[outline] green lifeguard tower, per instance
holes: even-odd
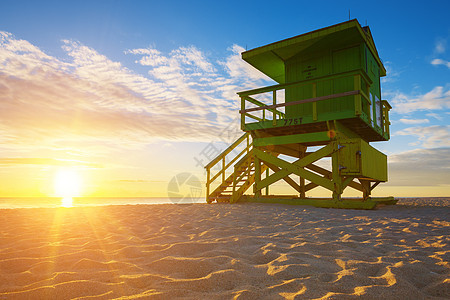
[[[379,203],[396,204],[393,197],[377,198],[371,197],[371,192],[379,183],[387,181],[387,156],[370,146],[369,142],[389,140],[389,111],[391,107],[386,100],[381,100],[380,78],[386,75],[386,71],[376,49],[369,27],[361,27],[356,19],[260,47],[241,53],[244,60],[279,84],[237,93],[241,99],[241,129],[246,133],[207,165],[206,199],[208,203],[217,202],[266,202],[304,204],[325,207],[372,209]],[[282,179],[293,189],[293,195],[275,195],[270,193],[269,186]],[[308,192],[320,186],[330,191],[331,198],[315,198],[307,197]],[[340,196],[347,187],[355,189],[362,193],[362,197],[345,199]]]

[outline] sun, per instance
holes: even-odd
[[[71,168],[64,168],[59,170],[55,173],[54,182],[54,192],[57,197],[62,197],[62,201],[61,205],[65,207],[72,207],[73,197],[80,196],[81,190],[81,178],[79,174],[75,169]]]

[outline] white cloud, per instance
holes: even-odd
[[[423,126],[411,127],[395,132],[394,136],[395,135],[412,136],[416,136],[419,144],[425,148],[450,147],[450,125],[443,126],[439,125],[433,125],[435,126],[421,127]]]
[[[450,178],[450,148],[434,148],[432,149],[417,149],[391,155],[388,157],[389,163],[389,185],[410,186],[435,186],[448,184],[448,178]]]
[[[436,58],[437,59],[433,59],[431,62],[432,65],[443,65],[450,69],[450,61],[447,61],[442,59]]]
[[[236,110],[239,106],[239,99],[236,92],[261,86],[267,85],[269,79],[263,74],[256,70],[241,59],[240,54],[243,49],[242,47],[235,45],[229,49],[232,54],[214,65],[203,52],[193,46],[183,47],[173,50],[167,54],[163,54],[153,49],[136,49],[125,51],[129,54],[142,55],[143,57],[135,62],[150,68],[148,74],[158,82],[180,94],[187,95],[195,105],[201,106],[207,104],[214,114],[219,118],[223,118],[224,114],[217,110],[213,107],[226,107],[229,111],[228,115],[236,115]],[[233,67],[236,62],[241,67]],[[245,67],[241,66],[243,64],[247,65]],[[223,69],[222,73],[219,69]]]
[[[173,57],[178,60],[182,61],[184,64],[191,65],[198,67],[201,71],[208,72],[214,72],[215,70],[211,63],[207,61],[207,60],[203,53],[194,46],[188,47],[181,47],[178,49],[173,51]]]
[[[384,83],[386,83],[395,82],[401,74],[401,72],[395,69],[394,68],[392,62],[388,61],[387,60],[384,64],[384,65],[386,69],[386,76],[381,78],[381,82]]]
[[[254,80],[272,80],[264,74],[253,67],[246,62],[241,59],[241,53],[246,50],[242,47],[236,44],[231,47],[228,50],[232,51],[234,55],[229,56],[225,61],[218,62],[226,68],[230,77],[242,79],[242,78]]]
[[[437,110],[446,109],[450,108],[450,90],[448,86],[444,87],[438,85],[429,92],[425,94],[412,97],[400,92],[395,93],[391,100],[394,110],[392,111],[399,113],[408,113],[416,111],[427,110]]]
[[[401,123],[408,124],[418,124],[429,123],[429,120],[427,119],[405,119],[403,118],[399,120]]]
[[[436,41],[435,46],[433,53],[433,55],[434,57],[438,57],[446,52],[446,48],[447,40],[441,38]],[[437,58],[435,58],[431,61],[432,66],[433,65],[437,65],[435,66],[442,65],[443,65],[450,69],[450,61],[449,61],[445,59]]]
[[[128,54],[136,54],[145,55],[139,61],[135,61],[135,62],[145,66],[151,66],[153,67],[166,64],[167,63],[167,59],[161,55],[161,52],[155,49],[151,48],[146,48],[148,49],[138,49],[128,50],[123,53]]]
[[[438,54],[441,54],[445,52],[446,50],[446,40],[444,39],[440,39],[436,41],[435,46],[434,52]]]
[[[224,64],[210,61],[202,51],[192,46],[175,49],[166,55],[154,48],[127,50],[126,54],[141,56],[136,62],[149,68],[148,75],[140,75],[79,42],[68,40],[62,40],[62,47],[69,57],[62,60],[48,55],[29,42],[15,38],[12,34],[0,31],[0,149],[15,153],[33,151],[39,147],[58,149],[63,145],[73,152],[92,153],[130,147],[141,147],[157,139],[212,142],[231,122],[235,122],[239,110],[237,91],[267,85],[263,76],[251,74],[244,68],[234,70],[235,78],[230,76],[228,67]],[[223,61],[236,61],[240,53],[232,51]]]
[[[435,118],[436,119],[440,121],[444,120],[442,119],[444,118],[440,115],[436,113],[427,113],[426,116]]]

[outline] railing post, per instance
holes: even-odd
[[[358,94],[354,96],[355,98],[355,115],[359,116],[361,113],[361,104],[362,106],[361,99],[361,94]],[[359,91],[361,91],[361,75],[357,74],[355,75],[354,76],[354,90]]]
[[[247,142],[247,147],[246,148],[248,154],[250,150],[249,147],[250,149],[250,143],[249,136],[248,134],[246,138]]]
[[[241,130],[244,130],[245,126],[245,113],[241,113]],[[241,97],[241,111],[244,110],[245,110],[245,100],[246,102],[245,95],[243,98],[241,95],[240,99]]]
[[[390,123],[389,118],[389,108],[385,101],[384,103],[383,101],[382,101],[384,117],[384,123],[385,133],[387,133],[389,137],[390,134],[390,130],[389,127]]]
[[[210,203],[209,197],[210,195],[210,170],[211,169],[207,168],[207,174],[206,191],[206,197],[207,203]]]
[[[222,163],[222,182],[226,181],[225,180],[225,156],[223,156]]]
[[[369,103],[368,116],[370,121],[372,120],[371,107],[372,104],[370,100],[370,87],[367,83],[366,86],[366,95],[369,99],[370,105]]]
[[[317,102],[313,102],[312,105],[313,117],[313,121],[317,121],[318,117],[317,116]],[[312,83],[312,97],[315,98],[317,97],[317,85],[314,81],[314,83]]]
[[[277,120],[276,108],[272,110],[273,116],[273,126],[276,126]],[[276,96],[277,90],[275,90],[277,89],[273,90],[273,105],[276,105],[277,104],[277,100]]]

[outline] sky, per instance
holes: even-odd
[[[382,97],[391,103],[391,141],[371,144],[389,156],[389,181],[373,190],[375,195],[405,197],[450,196],[450,1],[415,2],[407,1],[377,1],[373,7],[370,2],[352,1],[132,1],[16,1],[2,0],[0,4],[0,197],[55,196],[55,174],[68,169],[75,170],[81,182],[79,196],[146,197],[167,197],[168,183],[180,173],[191,173],[204,184],[207,176],[203,167],[208,161],[209,149],[223,149],[239,135],[239,98],[235,92],[275,84],[270,79],[243,61],[239,55],[243,51],[335,24],[357,18],[361,25],[369,25],[379,54],[387,70],[387,76],[382,79]]]

